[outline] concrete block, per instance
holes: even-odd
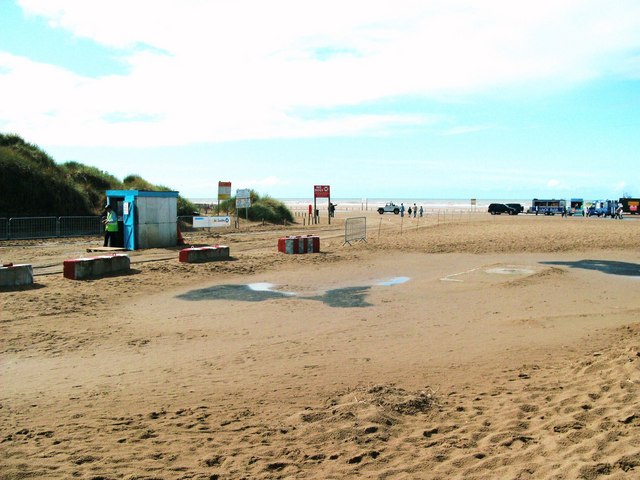
[[[219,246],[193,247],[182,249],[179,253],[179,261],[187,263],[201,263],[220,260],[228,260],[230,257],[230,250],[228,246],[224,246],[218,245]]]
[[[29,285],[33,284],[33,270],[31,265],[27,264],[8,264],[0,267],[0,287],[12,287],[16,286]]]
[[[63,261],[63,277],[78,280],[98,277],[109,274],[121,272],[128,272],[130,269],[130,259],[128,255],[124,254],[114,254],[88,258],[67,260]]]
[[[318,236],[308,235],[306,236],[292,236],[280,238],[278,241],[278,251],[283,253],[290,254],[320,253],[320,240]]]

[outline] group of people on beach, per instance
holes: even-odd
[[[407,211],[409,217],[413,216],[414,219],[419,213],[419,217],[423,217],[424,211],[422,205],[418,208],[416,204],[417,203],[414,203],[412,208],[410,205]],[[405,213],[405,207],[403,203],[401,203],[400,208],[400,213],[401,217],[404,217]]]

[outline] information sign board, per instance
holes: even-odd
[[[221,200],[229,199],[231,195],[231,182],[227,182],[219,181],[218,184],[218,199]]]
[[[199,217],[193,216],[193,228],[207,228],[226,227],[230,226],[231,218],[228,216],[219,216]]]
[[[314,185],[314,198],[330,198],[330,186],[328,185]]]
[[[237,189],[236,192],[236,198],[250,198],[250,189]]]
[[[242,198],[236,197],[236,209],[245,208],[250,208],[251,206],[251,202],[250,198]]]

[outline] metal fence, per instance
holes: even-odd
[[[104,227],[102,221],[102,217],[98,216],[70,216],[66,217],[59,217],[59,237],[84,236],[100,236],[104,231]]]
[[[21,239],[31,239],[65,237],[82,236],[100,236],[103,232],[102,221],[102,217],[98,216],[67,216],[65,217],[24,217],[0,218],[0,240]]]
[[[345,224],[345,239],[343,244],[351,244],[352,241],[366,241],[366,217],[356,217],[354,218],[347,218]]]

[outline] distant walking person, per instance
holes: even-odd
[[[416,218],[417,212],[417,206],[415,202],[413,205],[413,217]]]
[[[411,205],[408,209],[408,216],[411,217],[412,213],[412,209]]]
[[[405,209],[404,205],[402,202],[400,208],[400,213],[401,217],[404,217]]]
[[[118,224],[117,215],[110,204],[107,204],[105,208],[106,213],[106,217],[103,221],[105,228],[104,247],[110,246],[113,247],[115,242],[116,236],[117,231],[118,233]]]
[[[419,216],[422,217],[423,217],[424,210],[422,204],[419,209]]]
[[[335,217],[335,210],[336,204],[330,203],[329,206],[329,213],[331,217]]]

